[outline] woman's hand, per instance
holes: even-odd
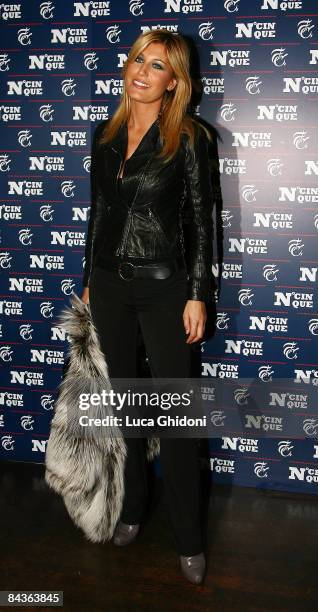
[[[83,292],[81,298],[84,303],[87,304],[89,303],[89,288],[87,287],[86,286],[83,290]]]
[[[207,317],[205,302],[197,300],[188,300],[185,307],[183,314],[183,318],[185,330],[187,334],[190,332],[190,334],[186,341],[187,344],[190,344],[199,340],[203,337],[205,325]]]

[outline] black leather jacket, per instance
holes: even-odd
[[[188,278],[188,299],[210,301],[214,299],[214,283],[212,273],[213,225],[212,216],[213,200],[208,153],[208,139],[203,129],[195,121],[196,131],[195,145],[193,153],[186,136],[182,135],[181,145],[173,159],[166,164],[153,157],[160,150],[158,118],[151,126],[132,156],[125,162],[122,185],[119,191],[117,177],[127,149],[127,124],[123,124],[111,142],[100,146],[99,139],[107,120],[102,122],[96,127],[93,140],[91,163],[91,207],[86,241],[83,286],[88,286],[93,266],[100,255],[137,258],[143,261],[158,261],[182,255],[186,262]],[[188,232],[184,233],[184,211],[188,211]]]

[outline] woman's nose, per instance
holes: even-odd
[[[139,67],[138,74],[147,76],[148,71],[147,66],[146,68],[145,64],[140,64]]]

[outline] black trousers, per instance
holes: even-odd
[[[108,270],[95,266],[92,271],[89,286],[89,296],[92,318],[98,333],[100,342],[108,367],[110,378],[137,378],[137,334],[139,322],[152,376],[160,378],[187,378],[191,376],[191,345],[187,344],[182,315],[187,299],[187,278],[185,269],[174,273],[167,279],[134,279],[127,281],[120,278],[116,270]],[[197,554],[203,550],[200,514],[201,508],[201,496],[200,471],[197,440],[190,438],[160,438],[160,460],[165,500],[176,549],[178,554],[188,556]],[[121,520],[126,523],[133,524],[141,523],[148,498],[147,465],[144,440],[140,438],[125,437],[127,452],[124,477],[125,491]]]

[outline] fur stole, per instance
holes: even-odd
[[[122,433],[118,427],[107,428],[109,435],[102,435],[97,428],[85,428],[90,431],[84,434],[79,431],[79,395],[83,393],[100,393],[102,389],[111,390],[106,361],[100,347],[98,336],[91,317],[90,306],[85,304],[74,292],[70,298],[71,307],[64,308],[59,317],[58,324],[67,332],[70,343],[68,351],[68,366],[59,385],[45,457],[45,481],[54,491],[62,496],[68,512],[74,523],[83,530],[86,538],[94,543],[110,540],[120,516],[124,494],[124,469],[127,453],[127,448]],[[85,413],[88,417],[99,418],[113,415],[112,407],[101,405],[90,407]],[[160,453],[160,438],[150,437],[147,440],[147,460],[151,461]]]

